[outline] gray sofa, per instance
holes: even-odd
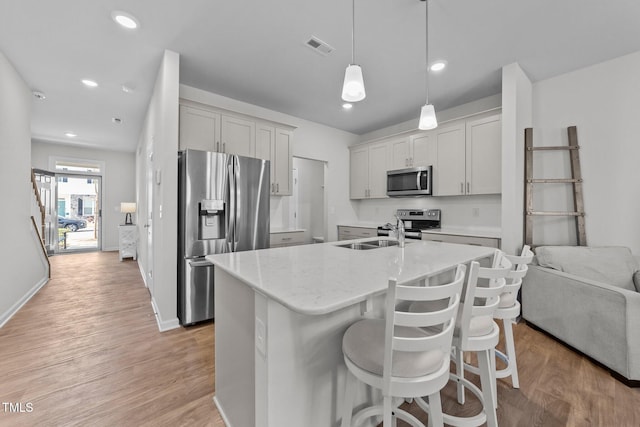
[[[536,257],[523,281],[522,290],[522,316],[525,320],[594,359],[609,368],[614,375],[629,385],[640,386],[640,258],[633,256],[627,247],[576,247],[542,246],[536,249]]]

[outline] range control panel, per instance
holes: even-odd
[[[406,220],[416,221],[425,220],[436,221],[440,221],[441,217],[441,209],[398,209],[396,213],[399,219]]]

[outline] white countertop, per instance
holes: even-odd
[[[480,237],[497,238],[501,238],[501,228],[483,227],[454,227],[450,226],[448,227],[443,227],[439,229],[434,229],[422,230],[423,233],[440,234],[444,234],[464,236]]]
[[[401,280],[427,274],[435,275],[448,270],[459,263],[465,263],[492,255],[496,249],[486,247],[451,244],[439,242],[415,241],[408,242],[403,250],[394,246],[365,250],[354,250],[336,246],[345,243],[373,240],[369,238],[319,244],[266,249],[253,251],[211,255],[205,257],[212,263],[266,296],[275,300],[292,310],[307,315],[317,315],[329,313],[360,302],[386,291],[389,277],[398,275]]]

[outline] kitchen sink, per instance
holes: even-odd
[[[370,241],[366,241],[346,244],[338,245],[336,246],[350,249],[357,250],[366,250],[379,248],[383,247],[398,246],[399,242],[392,240],[374,240]]]

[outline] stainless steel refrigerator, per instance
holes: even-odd
[[[214,318],[214,284],[213,265],[205,259],[205,255],[269,248],[269,214],[270,161],[221,153],[192,150],[186,150],[179,153],[178,168],[179,183],[178,188],[179,203],[178,222],[178,315],[182,326]]]

